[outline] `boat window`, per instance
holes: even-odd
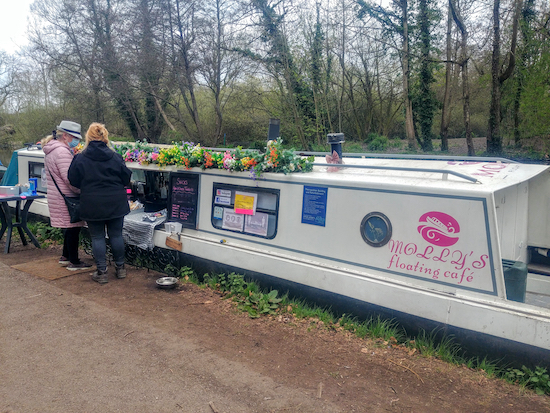
[[[42,193],[46,193],[47,189],[45,185],[43,185],[42,175],[44,170],[44,163],[36,162],[29,162],[28,164],[29,170],[28,174],[29,178],[37,178],[37,192]]]
[[[218,229],[269,239],[273,239],[276,235],[278,218],[279,190],[274,189],[258,188],[217,183],[213,184],[213,196],[211,216],[211,221],[213,226]]]

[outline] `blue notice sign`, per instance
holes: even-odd
[[[304,186],[303,196],[302,217],[302,223],[321,226],[325,227],[326,214],[327,198],[328,188],[308,186]]]

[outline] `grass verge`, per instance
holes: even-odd
[[[224,274],[205,274],[201,277],[189,267],[176,268],[170,265],[166,267],[166,274],[182,278],[186,282],[191,282],[203,288],[209,288],[218,292],[228,299],[232,299],[240,310],[246,312],[252,318],[257,318],[262,316],[292,314],[295,318],[305,319],[329,329],[349,331],[358,337],[372,339],[378,346],[405,347],[411,355],[417,353],[424,357],[434,357],[458,366],[463,365],[471,369],[482,371],[489,377],[502,379],[508,382],[533,391],[540,395],[550,394],[550,377],[545,368],[538,367],[534,371],[524,366],[520,369],[503,366],[497,361],[493,361],[486,358],[465,358],[460,347],[451,336],[442,335],[436,330],[429,332],[422,331],[415,337],[408,336],[403,328],[394,320],[385,319],[379,316],[361,320],[354,316],[345,314],[338,318],[328,309],[309,304],[305,300],[290,299],[287,294],[280,296],[278,290],[264,291],[253,281],[247,281],[244,276],[236,273]]]

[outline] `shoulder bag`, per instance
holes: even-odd
[[[51,172],[49,173],[56,187],[63,198],[67,207],[70,217],[70,223],[76,223],[82,221],[80,217],[80,197],[68,197],[62,193]]]

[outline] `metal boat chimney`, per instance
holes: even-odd
[[[332,155],[333,151],[337,153],[340,159],[342,159],[342,143],[345,142],[344,135],[344,133],[331,133],[327,135],[327,143],[331,145],[331,149],[330,154]]]
[[[269,120],[268,137],[267,139],[268,141],[277,139],[280,135],[280,119],[272,118]]]

